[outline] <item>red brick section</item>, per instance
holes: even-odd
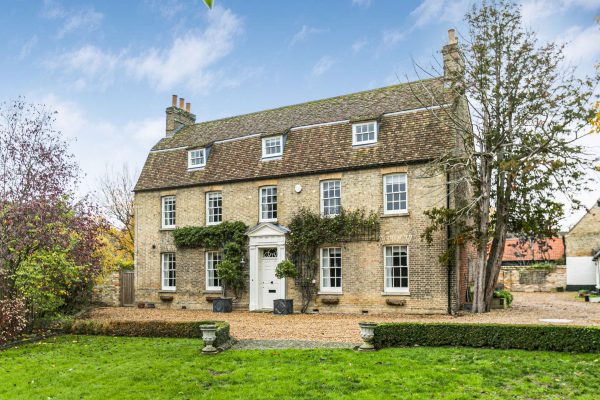
[[[520,243],[518,239],[507,239],[502,260],[504,262],[535,261],[544,261],[542,260],[552,261],[561,260],[564,256],[564,244],[562,238],[545,239],[545,244],[534,242],[532,247],[531,242]]]

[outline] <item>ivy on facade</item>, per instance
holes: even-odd
[[[300,290],[302,297],[302,313],[306,311],[316,292],[318,287],[316,280],[319,265],[318,254],[319,248],[325,245],[331,245],[359,241],[378,241],[380,236],[380,223],[379,216],[375,213],[368,214],[363,210],[346,211],[342,209],[339,215],[333,216],[323,216],[308,209],[302,209],[293,217],[289,227],[290,233],[286,243],[286,248],[298,271],[296,279],[296,287]]]
[[[224,222],[218,225],[198,227],[192,226],[177,228],[173,231],[175,245],[179,248],[223,249],[223,257],[221,263],[217,266],[217,270],[223,289],[223,296],[226,289],[231,289],[235,297],[239,297],[240,292],[245,288],[247,273],[244,267],[244,259],[247,252],[247,244],[248,238],[245,232],[249,227],[242,222],[237,221],[233,222]]]

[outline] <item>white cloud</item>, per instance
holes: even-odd
[[[104,88],[113,83],[117,69],[122,62],[123,56],[106,52],[92,45],[87,45],[77,50],[63,54],[56,58],[45,62],[46,67],[52,70],[68,74],[77,75],[73,87],[77,89],[85,89],[91,87],[97,87]]]
[[[63,25],[57,35],[58,38],[62,38],[67,34],[79,30],[94,31],[100,26],[103,20],[104,16],[102,13],[98,12],[93,9],[86,10],[72,13],[69,17],[67,17]]]
[[[356,41],[352,44],[352,50],[355,54],[360,52],[368,43],[368,41],[367,40],[363,38]]]
[[[38,41],[38,39],[37,35],[33,35],[28,41],[23,44],[19,53],[18,59],[21,60],[25,59],[31,52],[33,48],[37,45]]]
[[[79,9],[65,9],[57,0],[44,0],[41,13],[42,16],[48,19],[62,20],[62,25],[58,31],[57,38],[61,39],[66,35],[78,31],[86,31],[90,32],[99,28],[103,21],[104,15],[93,8]]]
[[[389,31],[384,31],[382,35],[382,41],[384,46],[392,46],[403,40],[406,36],[407,35],[403,32],[398,30],[387,30]]]
[[[336,60],[329,56],[322,56],[313,67],[312,70],[312,74],[315,76],[319,76],[323,74],[329,70],[335,64]]]
[[[303,25],[301,29],[296,33],[293,36],[290,42],[291,47],[297,43],[305,41],[309,36],[321,33],[325,31],[324,29],[321,29],[304,25]]]
[[[96,118],[79,104],[72,101],[63,99],[51,93],[41,97],[43,103],[51,110],[57,111],[55,125],[55,129],[60,130],[70,144],[70,148],[86,177],[81,182],[80,193],[84,194],[94,190],[96,178],[102,176],[108,165],[118,167],[125,163],[129,164],[133,170],[140,170],[147,155],[148,149],[160,139],[165,133],[164,118],[154,118],[139,120],[131,120],[121,125],[114,122]]]
[[[563,15],[569,10],[573,8],[580,8],[585,10],[596,11],[600,8],[600,0],[554,0],[550,6],[547,0],[524,0],[521,2],[522,8],[522,14],[523,22],[527,25],[534,25],[539,22],[542,23],[549,17],[555,15]]]
[[[208,14],[208,25],[203,32],[191,31],[174,39],[168,48],[152,48],[135,55],[130,51],[110,52],[91,45],[84,46],[77,50],[63,54],[45,63],[47,67],[54,71],[67,74],[73,78],[73,88],[80,89],[98,86],[104,88],[114,82],[118,72],[139,81],[145,81],[152,87],[160,91],[169,90],[178,85],[185,85],[191,90],[198,92],[219,85],[224,75],[223,70],[214,69],[215,65],[232,51],[235,37],[242,32],[242,20],[230,11],[217,7]]]
[[[585,29],[579,26],[575,26],[570,28],[558,38],[558,41],[563,41],[567,43],[563,52],[566,61],[573,65],[590,64],[588,67],[593,65],[600,57],[600,29],[595,23]]]
[[[461,20],[473,0],[423,0],[421,4],[410,13],[410,15],[413,19],[413,28],[421,28],[431,23],[440,21],[452,23],[456,23]]]
[[[241,19],[228,10],[216,8],[209,15],[209,23],[206,29],[200,34],[189,32],[182,37],[176,38],[172,45],[169,49],[151,49],[142,55],[127,59],[125,63],[128,73],[139,80],[146,80],[158,90],[166,90],[180,84],[185,84],[196,90],[201,90],[216,84],[216,73],[208,69],[230,53],[234,46],[234,39],[241,31]]]
[[[373,0],[352,0],[352,4],[364,7],[368,7],[371,5],[372,1]]]

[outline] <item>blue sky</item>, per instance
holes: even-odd
[[[19,0],[4,3],[0,21],[1,49],[3,56],[0,60],[0,101],[23,95],[31,102],[46,104],[58,111],[57,125],[72,142],[72,148],[87,176],[81,191],[93,190],[97,178],[110,166],[118,167],[126,162],[134,169],[141,169],[149,148],[164,135],[164,110],[170,103],[170,94],[177,94],[192,103],[192,112],[202,121],[383,86],[415,77],[413,61],[427,67],[436,61],[450,26],[464,31],[462,17],[472,1],[464,0],[297,0],[215,0],[216,7],[209,11],[200,0],[80,1],[45,0],[41,1]],[[592,18],[600,14],[600,0],[522,0],[524,22],[538,32],[541,40],[569,41],[564,56],[583,73],[589,73],[600,58],[600,31]],[[591,151],[600,152],[600,139],[594,138],[585,143]],[[600,195],[598,191],[581,197],[589,204]]]

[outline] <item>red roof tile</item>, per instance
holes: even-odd
[[[556,238],[546,239],[542,242],[536,241],[532,243],[528,241],[523,242],[515,238],[515,239],[506,239],[502,262],[552,261],[556,261],[564,257],[564,244],[562,238]]]

